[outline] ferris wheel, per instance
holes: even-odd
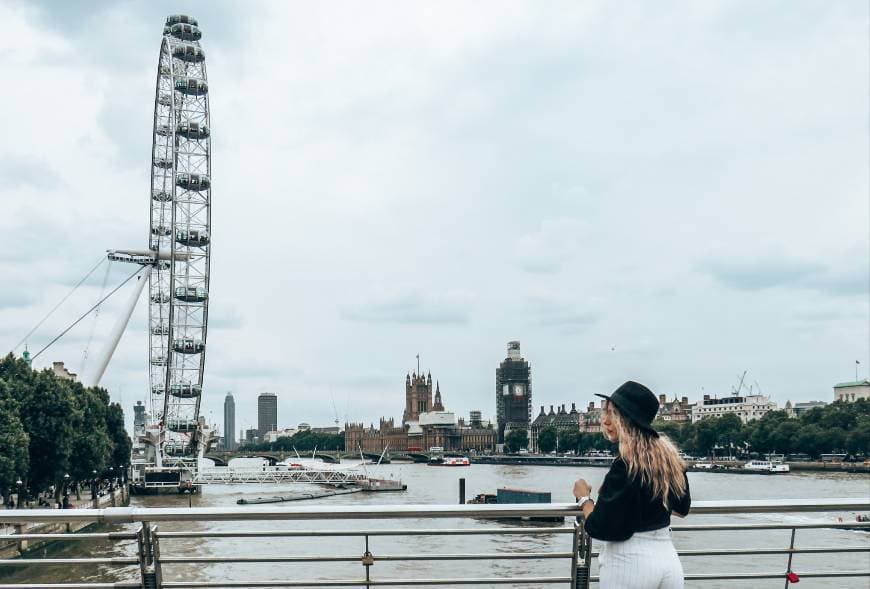
[[[155,92],[151,167],[149,248],[154,263],[149,275],[149,363],[152,437],[157,467],[195,470],[197,458],[210,441],[199,424],[207,335],[211,228],[211,157],[209,101],[205,55],[200,45],[201,32],[195,19],[185,15],[172,15],[166,19],[160,49]]]

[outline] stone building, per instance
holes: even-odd
[[[417,421],[420,413],[429,412],[433,406],[433,396],[431,372],[425,378],[421,373],[419,376],[415,373],[406,375],[406,400],[402,423],[406,424],[412,421]]]
[[[360,423],[348,423],[345,427],[345,447],[347,452],[363,451],[367,453],[380,453],[387,449],[391,452],[426,452],[435,447],[442,448],[446,451],[467,452],[493,452],[496,445],[496,430],[491,427],[484,427],[479,420],[468,425],[462,419],[457,425],[454,413],[445,410],[440,389],[440,383],[435,382],[434,399],[431,374],[425,377],[415,373],[406,375],[405,388],[406,399],[402,425],[397,425],[392,418],[381,418],[377,429],[372,423],[367,427]]]
[[[60,361],[61,362],[53,362],[52,371],[56,377],[64,379],[73,381],[77,381],[77,374],[71,372],[65,367],[64,362]]]
[[[542,430],[548,427],[552,427],[556,429],[557,433],[563,431],[580,431],[580,414],[577,410],[575,404],[572,403],[571,410],[567,412],[565,404],[561,405],[558,410],[554,410],[554,405],[550,406],[549,413],[545,412],[544,406],[541,406],[539,414],[532,423],[530,428],[529,445],[530,452],[535,453],[540,453],[538,441],[539,436]]]
[[[531,370],[529,362],[522,358],[519,341],[510,341],[507,345],[507,357],[500,364],[496,371],[496,400],[498,439],[498,443],[504,443],[505,435],[513,429],[529,429],[531,422],[532,405]]]
[[[692,405],[689,404],[687,396],[677,400],[676,395],[672,401],[668,401],[666,395],[662,394],[659,397],[659,410],[656,419],[661,421],[682,423],[691,421],[691,411]]]
[[[834,386],[834,401],[852,402],[861,399],[870,399],[870,380],[864,379],[865,380],[839,383]]]
[[[408,428],[404,426],[396,426],[393,418],[387,419],[381,417],[377,430],[371,423],[367,428],[361,423],[349,423],[345,425],[345,451],[350,452],[357,452],[361,450],[367,453],[382,453],[386,447],[391,451],[400,452],[408,452]]]
[[[596,407],[594,402],[589,402],[588,406],[586,411],[580,414],[579,424],[581,432],[588,433],[599,433],[602,431],[601,424],[604,408],[605,401],[602,400],[599,407]]]
[[[786,405],[785,409],[789,417],[799,417],[808,411],[817,407],[824,407],[828,405],[828,403],[823,401],[817,401],[797,402],[792,406],[789,400]]]
[[[744,424],[760,418],[770,411],[777,409],[777,404],[764,395],[733,395],[722,398],[716,398],[709,395],[704,395],[703,400],[692,407],[691,414],[692,424],[708,417],[719,417],[729,414],[737,415]]]

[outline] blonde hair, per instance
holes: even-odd
[[[618,433],[619,455],[626,464],[629,478],[639,477],[642,484],[647,485],[652,489],[653,497],[659,498],[667,509],[670,496],[680,497],[684,495],[687,487],[684,473],[686,466],[675,444],[664,435],[655,436],[641,429],[623,415],[615,405],[608,402],[608,408]]]

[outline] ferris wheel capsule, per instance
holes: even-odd
[[[172,47],[172,56],[177,59],[187,62],[196,63],[201,62],[205,60],[205,55],[200,46],[189,43],[178,43]]]
[[[179,77],[175,79],[174,86],[175,90],[186,95],[197,96],[201,96],[208,93],[208,85],[206,81],[201,79],[190,77]]]
[[[178,39],[185,41],[199,41],[202,35],[200,29],[195,25],[183,23],[177,23],[168,27],[164,27],[164,34],[168,34]]]
[[[176,130],[176,134],[187,139],[198,140],[209,138],[210,132],[207,125],[194,122],[184,122],[177,125]]]
[[[199,22],[195,18],[188,15],[177,14],[167,16],[165,23],[166,26],[170,26],[181,23],[182,24],[188,24],[198,26]]]
[[[176,185],[184,190],[201,191],[206,190],[210,188],[210,180],[209,176],[202,174],[191,174],[181,173],[176,175]]]

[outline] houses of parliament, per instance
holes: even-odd
[[[491,452],[495,450],[498,436],[496,428],[482,424],[479,411],[472,411],[467,423],[464,418],[455,419],[454,413],[445,410],[438,381],[433,385],[431,373],[425,375],[414,372],[406,374],[405,385],[405,406],[401,424],[397,425],[393,418],[381,418],[377,429],[372,423],[368,427],[361,423],[347,423],[345,430],[345,446],[347,450],[361,450],[368,453],[380,453],[387,449],[398,452],[425,452],[434,447],[441,447],[444,451],[469,452]]]

